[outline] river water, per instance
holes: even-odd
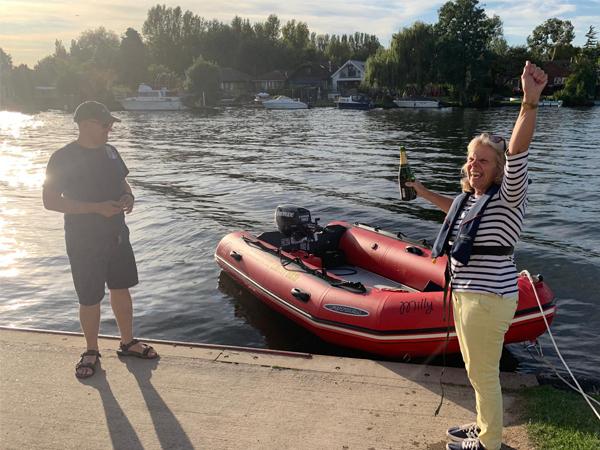
[[[115,125],[111,138],[131,170],[129,181],[137,197],[134,211],[128,218],[142,282],[134,290],[136,335],[152,338],[280,349],[352,356],[351,352],[324,343],[267,308],[220,273],[212,255],[220,238],[232,230],[245,229],[257,232],[274,228],[273,215],[276,205],[290,202],[307,208],[325,224],[332,220],[360,221],[418,238],[433,239],[444,215],[425,201],[401,202],[397,191],[398,145],[406,145],[411,164],[419,179],[431,188],[446,194],[457,194],[466,145],[472,136],[484,130],[509,135],[518,111],[512,108],[475,109],[340,111],[331,108],[291,111],[232,108],[199,114],[189,113],[119,113],[124,122]],[[552,327],[561,352],[577,375],[600,379],[600,295],[595,283],[600,279],[600,109],[541,108],[530,160],[532,182],[524,234],[515,254],[519,268],[543,274],[556,294],[559,310]],[[78,331],[77,303],[64,246],[61,215],[47,211],[41,205],[41,187],[49,154],[77,137],[71,116],[56,111],[34,115],[0,112],[0,325]],[[508,347],[519,363],[516,370],[533,371],[540,367],[520,343]],[[119,334],[107,301],[103,302],[102,334]],[[558,361],[547,334],[541,338],[548,359]]]

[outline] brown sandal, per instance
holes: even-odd
[[[88,350],[81,354],[79,362],[76,364],[75,373],[76,377],[82,379],[88,378],[94,375],[96,370],[97,365],[101,356],[101,354],[96,350]],[[95,356],[96,358],[95,362],[93,363],[88,362],[84,362],[84,358],[87,356]],[[82,368],[87,368],[91,369],[91,373],[87,374],[82,374],[78,371]]]
[[[154,349],[150,346],[144,343],[141,343],[143,350],[142,352],[134,351],[128,349],[141,341],[134,339],[132,341],[126,344],[121,343],[116,353],[120,356],[132,356],[137,357],[143,359],[154,359],[158,357],[158,355]],[[149,356],[150,351],[154,351],[154,356]]]

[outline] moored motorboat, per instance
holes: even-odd
[[[460,351],[453,326],[452,311],[444,301],[444,279],[445,257],[432,264],[430,247],[426,243],[413,241],[400,234],[396,235],[365,225],[335,221],[323,228],[311,220],[309,210],[290,206],[280,206],[277,210],[278,231],[266,232],[256,236],[246,231],[236,231],[225,236],[219,243],[215,253],[216,261],[224,271],[273,309],[283,314],[328,342],[391,358],[434,355],[443,352],[445,345],[449,354]],[[525,276],[519,276],[519,299],[517,311],[505,338],[505,343],[534,340],[546,330],[543,315],[551,323],[556,310],[553,293],[540,276],[533,286]],[[539,297],[542,313],[535,294]]]
[[[363,94],[356,94],[351,96],[343,97],[338,97],[336,102],[338,109],[345,109],[366,110],[373,109],[374,105],[370,98]]]
[[[297,109],[307,109],[309,105],[299,100],[290,98],[286,96],[278,96],[274,98],[267,100],[263,100],[262,104],[265,108],[270,109],[292,110]]]
[[[138,88],[137,96],[126,98],[120,101],[124,109],[128,111],[176,111],[189,109],[183,103],[181,97],[172,94],[165,88],[155,89],[145,84],[140,84]]]

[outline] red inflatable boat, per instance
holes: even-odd
[[[278,212],[288,215],[289,223],[279,227],[280,231],[264,233],[258,236],[242,231],[231,233],[223,238],[216,249],[215,258],[221,268],[265,303],[328,342],[392,358],[435,355],[444,351],[449,323],[448,353],[460,352],[454,330],[451,308],[444,309],[443,295],[445,258],[440,258],[433,264],[429,246],[423,242],[418,242],[365,225],[334,222],[322,229],[310,221],[310,212],[299,207],[300,213],[278,208]],[[505,338],[505,343],[535,340],[546,328],[530,281],[523,275],[518,278],[519,298],[517,311]],[[534,277],[534,285],[547,321],[552,322],[556,308],[552,291],[540,277]],[[297,223],[304,210],[304,217]]]

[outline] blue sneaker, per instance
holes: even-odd
[[[474,439],[478,438],[480,430],[476,423],[471,423],[463,425],[449,428],[446,433],[449,439],[455,442],[459,442],[466,439]]]
[[[479,439],[472,439],[468,438],[459,442],[451,442],[446,445],[446,450],[485,450],[485,447],[480,443]]]

